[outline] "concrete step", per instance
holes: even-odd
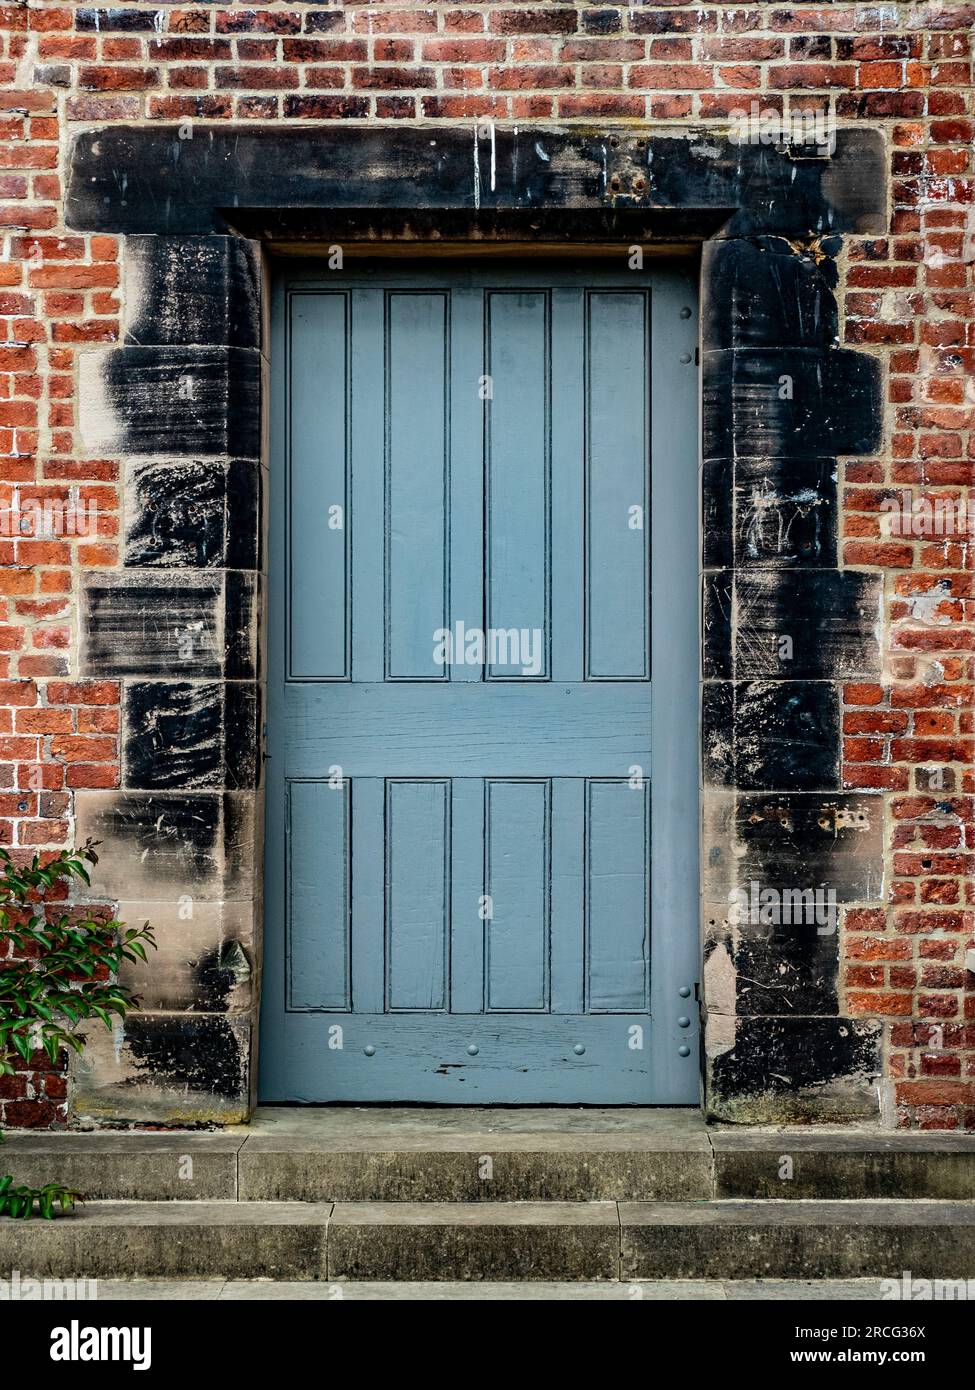
[[[602,1202],[356,1203],[204,1202],[96,1203],[50,1222],[0,1221],[0,1270],[20,1270],[21,1277],[374,1281],[397,1280],[643,1280],[900,1278],[905,1271],[918,1278],[975,1279],[975,1202],[765,1201],[660,1203]]]
[[[900,1278],[906,1270],[921,1278],[975,1279],[975,1202],[919,1201],[722,1201],[682,1204],[624,1203],[619,1206],[621,1226],[621,1276],[625,1279],[714,1278],[720,1269],[726,1279]]]
[[[424,1118],[416,1129],[380,1119],[359,1121],[367,1133],[345,1132],[330,1113],[320,1112],[321,1123],[296,1134],[249,1129],[218,1133],[11,1134],[0,1150],[0,1170],[36,1187],[48,1181],[65,1182],[96,1200],[474,1202],[497,1201],[684,1201],[720,1198],[848,1200],[873,1199],[975,1200],[975,1135],[822,1131],[752,1131],[672,1125],[646,1113],[640,1130],[580,1130],[456,1129],[451,1121]]]
[[[16,1183],[37,1187],[56,1181],[79,1191],[92,1201],[237,1200],[237,1157],[244,1140],[240,1134],[208,1133],[153,1133],[120,1131],[96,1133],[7,1133],[0,1149],[0,1174],[11,1173]]]
[[[478,1134],[401,1137],[394,1146],[382,1138],[363,1138],[353,1147],[340,1141],[255,1137],[246,1143],[239,1156],[239,1199],[244,1200],[280,1200],[287,1199],[383,1202],[550,1202],[705,1199],[712,1194],[712,1156],[705,1139],[668,1142],[661,1138],[636,1136],[482,1133]]]
[[[716,1127],[708,1131],[713,1154],[714,1196],[719,1198],[770,1199],[936,1199],[964,1201],[975,1198],[975,1134],[935,1134],[924,1132],[872,1133],[816,1130],[754,1131]]]

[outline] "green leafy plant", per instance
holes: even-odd
[[[138,1008],[139,999],[116,979],[124,962],[147,961],[146,947],[156,945],[150,925],[132,929],[117,920],[98,920],[87,908],[69,909],[64,901],[74,880],[91,883],[87,866],[98,862],[94,841],[79,848],[61,851],[44,861],[36,854],[27,867],[18,867],[7,851],[0,847],[0,1075],[13,1074],[17,1059],[28,1065],[33,1054],[42,1049],[53,1066],[64,1047],[82,1053],[87,1039],[80,1026],[93,1019],[111,1028],[113,1017],[124,1018],[129,1010]],[[12,1177],[0,1177],[0,1215],[28,1217],[36,1212],[50,1220],[56,1204],[68,1211],[81,1195],[55,1183],[36,1189],[13,1186]]]
[[[14,1188],[12,1178],[7,1175],[0,1178],[0,1214],[27,1219],[35,1214],[35,1207],[41,1216],[47,1219],[53,1219],[55,1203],[59,1204],[63,1211],[69,1211],[76,1202],[85,1200],[79,1193],[60,1184],[50,1183],[39,1189],[22,1185]]]

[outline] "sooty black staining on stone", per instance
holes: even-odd
[[[786,348],[767,349],[743,348],[705,352],[703,360],[703,447],[705,457],[769,457],[798,456],[817,457],[871,452],[879,446],[882,432],[882,402],[879,361],[863,354],[842,350],[826,351]]]
[[[768,677],[790,680],[819,679],[847,680],[863,678],[880,672],[879,626],[881,619],[882,577],[855,571],[819,570],[785,570],[781,571],[738,571],[734,577],[734,616],[733,641],[734,675],[745,678]]]
[[[703,648],[703,670],[705,679],[730,679],[732,675],[732,614],[733,598],[732,575],[724,570],[704,575],[702,628]]]
[[[734,831],[736,888],[747,891],[753,882],[765,889],[832,889],[838,902],[877,901],[883,895],[883,800],[875,795],[805,793],[788,790],[774,793],[740,792],[736,798]]]
[[[736,976],[736,1014],[740,1017],[789,1015],[793,1014],[835,1016],[838,1012],[838,932],[820,932],[816,922],[766,927],[744,924],[733,953]]]
[[[734,464],[734,562],[737,568],[802,567],[835,567],[837,559],[838,507],[835,459],[773,459],[738,458]]]
[[[221,784],[221,757],[223,742],[222,688],[220,684],[154,681],[126,684],[123,700],[123,782],[130,789],[199,789],[218,788]]]
[[[261,748],[261,732],[263,712],[262,689],[259,684],[242,681],[228,681],[224,687],[223,772],[226,788],[234,790],[256,789],[260,783],[262,767]]]
[[[797,250],[790,242],[777,238],[762,238],[754,241],[739,239],[705,242],[703,273],[709,289],[703,306],[702,337],[710,351],[741,348],[808,348],[824,351],[836,346],[839,342],[837,305],[833,291],[837,281],[836,261],[811,250]]]
[[[233,993],[237,986],[247,982],[251,974],[250,962],[244,949],[238,941],[230,940],[206,952],[193,963],[194,997],[189,1007],[195,1012],[224,1012],[228,1007]]]
[[[703,756],[705,781],[710,784],[752,790],[795,790],[840,789],[840,704],[838,687],[828,682],[753,682],[705,682],[703,701]]]
[[[256,676],[256,620],[257,588],[254,574],[239,571],[191,572],[124,571],[118,574],[93,576],[84,583],[82,594],[83,632],[81,667],[84,674],[108,678],[157,677],[252,679]]]
[[[705,460],[702,470],[704,567],[768,568],[834,568],[837,562],[838,538],[836,460],[829,458],[729,458]]]
[[[837,348],[836,236],[713,240],[704,248],[702,319],[703,377],[703,516],[720,534],[704,538],[704,564],[729,568],[706,579],[704,676],[737,678],[704,684],[703,766],[709,793],[705,803],[712,832],[704,879],[715,945],[707,969],[707,1107],[720,1118],[760,1122],[855,1116],[876,1111],[877,1027],[808,1018],[838,1013],[838,936],[832,923],[838,902],[878,900],[883,894],[883,832],[880,800],[840,794],[841,733],[838,680],[879,673],[880,580],[838,569],[837,453],[869,453],[881,444],[883,408],[877,362]],[[732,890],[821,893],[814,921],[728,924]],[[854,197],[849,161],[829,173],[830,186]],[[727,1050],[729,1015],[735,1017],[735,1047]],[[884,187],[879,169],[871,195]]]
[[[735,684],[735,727],[736,783],[742,790],[784,788],[797,791],[840,788],[840,699],[838,686],[828,682],[783,682],[740,682]]]
[[[224,574],[181,575],[162,574],[98,576],[84,586],[82,604],[85,618],[82,669],[86,674],[105,677],[182,675],[203,678],[220,676],[225,658],[223,612]]]
[[[116,792],[87,791],[77,793],[78,822],[85,835],[114,845],[113,855],[101,858],[97,873],[97,888],[117,899],[150,900],[185,894],[213,900],[250,895],[254,890],[255,815],[254,796],[248,792]]]
[[[734,472],[733,460],[728,459],[707,459],[702,463],[702,566],[705,570],[730,567],[734,562],[733,482]]]
[[[222,797],[213,793],[145,793],[135,792],[87,793],[78,797],[79,820],[93,837],[114,844],[114,856],[100,861],[97,884],[118,897],[139,897],[140,891],[135,866],[152,887],[152,896],[157,896],[160,883],[179,893],[197,894],[204,885],[219,885],[221,878]]]
[[[228,465],[226,476],[225,558],[226,566],[232,570],[263,570],[262,538],[263,492],[263,473],[261,467],[248,460],[233,459]]]
[[[224,675],[227,680],[252,680],[260,677],[260,651],[258,643],[257,614],[260,605],[262,583],[261,576],[247,571],[228,570],[225,574],[224,609],[225,658]]]
[[[223,565],[225,559],[226,507],[226,468],[219,462],[195,461],[183,463],[137,462],[128,466],[125,493],[126,518],[125,563],[129,567],[204,568]]]
[[[260,356],[256,349],[217,347],[127,347],[82,355],[81,430],[87,449],[97,453],[170,456],[227,455],[259,459],[261,446],[260,413]]]
[[[758,1123],[776,1116],[798,1119],[842,1117],[876,1108],[871,1085],[881,1071],[880,1053],[881,1025],[875,1021],[802,1016],[793,1018],[743,1018],[736,1021],[734,1048],[712,1059],[711,1086],[708,1109],[714,1117]],[[767,1097],[768,1110],[762,1111],[762,1097]],[[801,1093],[808,1089],[813,1093],[804,1097]]]
[[[138,1070],[149,1072],[153,1085],[168,1088],[186,1087],[191,1092],[209,1094],[221,1099],[238,1099],[246,1083],[247,1061],[242,1052],[241,1039],[226,1019],[218,1016],[143,1014],[133,1013],[126,1019],[125,1030],[126,1045]]]
[[[693,209],[723,225],[725,236],[782,235],[796,238],[884,229],[883,137],[874,130],[841,130],[831,159],[798,159],[771,146],[733,144],[726,135],[705,128],[649,137],[629,129],[550,129],[534,124],[526,128],[494,128],[490,158],[474,161],[475,132],[470,126],[432,129],[403,127],[369,128],[300,126],[199,127],[192,139],[180,139],[180,127],[120,125],[79,132],[71,148],[66,204],[66,225],[79,230],[186,235],[222,232],[235,224],[236,210],[261,211],[264,231],[271,234],[275,209],[321,210],[323,214],[349,209],[420,210],[497,210],[598,208]],[[319,239],[328,232],[325,215],[317,229]]]
[[[131,315],[124,337],[125,344],[143,346],[174,345],[223,345],[247,348],[261,347],[259,254],[254,244],[238,237],[219,236],[175,238],[155,236],[132,236],[125,241],[125,296]]]
[[[734,684],[729,680],[706,680],[702,687],[702,728],[701,737],[702,759],[702,773],[705,785],[721,787],[735,786],[735,736],[734,721],[735,713]]]
[[[221,674],[224,662],[224,641],[222,611],[224,574],[125,574],[93,576],[82,588],[83,644],[81,667],[83,674],[106,677],[143,676],[214,678]]]
[[[246,460],[196,460],[192,461],[137,461],[127,466],[125,496],[125,565],[134,568],[205,568],[222,567],[252,569],[259,565],[260,499],[260,467]]]

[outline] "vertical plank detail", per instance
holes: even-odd
[[[288,509],[288,668],[291,679],[348,679],[350,675],[349,514],[349,295],[343,291],[295,294],[289,296],[289,327],[290,401],[287,464]],[[318,596],[329,593],[329,603],[322,605]]]
[[[551,784],[549,779],[515,780],[488,778],[485,783],[486,890],[492,909],[487,932],[486,975],[486,1006],[489,1011],[543,1011],[549,1008],[550,982],[551,896],[550,890]]]
[[[494,661],[487,662],[487,679],[505,677],[547,679],[550,671],[551,483],[551,366],[550,297],[548,291],[491,291],[487,297],[487,369],[492,391],[486,436],[485,565],[487,628],[506,635]],[[510,634],[529,633],[537,650],[537,669],[526,669],[523,647],[517,660]]]
[[[351,1006],[351,940],[349,784],[332,788],[327,783],[294,781],[287,787],[289,827],[287,839],[287,1006],[289,1010],[348,1010]]]
[[[355,1012],[363,1014],[379,1014],[385,1010],[385,914],[386,904],[384,879],[386,838],[384,781],[379,778],[358,778],[353,782],[351,791],[353,884],[352,889],[352,971],[353,1005]]]
[[[649,986],[649,783],[634,788],[628,782],[590,779],[587,783],[586,846],[586,915],[588,1006],[589,1012],[620,1012],[646,1009]]]
[[[649,679],[650,474],[649,395],[650,385],[648,292],[590,291],[587,295],[586,332],[586,679]]]
[[[386,788],[386,1006],[389,1011],[445,1009],[447,1004],[450,912],[450,781],[389,781]]]
[[[385,308],[385,598],[384,611],[386,679],[428,680],[445,678],[447,667],[434,659],[435,633],[449,625],[449,420],[448,405],[449,322],[447,293],[407,291],[388,293]]]
[[[485,859],[484,788],[482,779],[475,777],[454,777],[451,790],[452,828],[451,978],[451,1012],[457,1014],[481,1014],[484,1007],[484,969],[486,922],[482,914],[485,893]]]

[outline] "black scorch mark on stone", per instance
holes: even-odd
[[[237,1099],[245,1086],[246,1060],[242,1055],[240,1040],[227,1020],[220,1017],[185,1015],[154,1015],[133,1013],[125,1021],[125,1041],[137,1068],[134,1082],[139,1085],[149,1078],[154,1086],[170,1088],[184,1087],[192,1092],[209,1094],[220,1098]]]

